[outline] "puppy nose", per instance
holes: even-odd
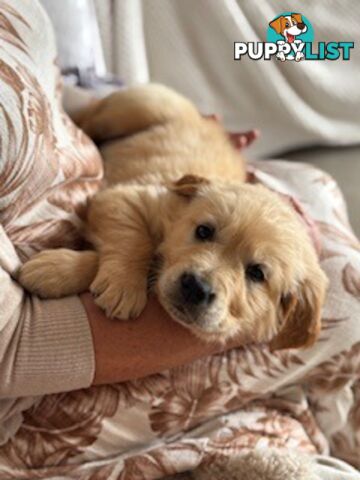
[[[215,295],[212,291],[212,289],[209,283],[195,274],[186,272],[180,276],[181,293],[183,298],[186,303],[196,306],[203,305],[208,305],[215,299]]]
[[[297,26],[300,30],[304,30],[305,26],[305,24],[303,23],[298,23]]]

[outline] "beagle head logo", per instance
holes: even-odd
[[[306,58],[305,51],[305,44],[313,42],[313,29],[311,24],[305,16],[299,13],[291,12],[283,12],[272,20],[268,25],[267,41],[274,42],[278,45],[278,51],[276,55],[277,59],[282,61],[289,60],[294,60],[298,62]]]
[[[291,43],[295,41],[296,37],[303,34],[307,32],[308,28],[306,24],[303,22],[302,15],[298,13],[292,13],[288,15],[281,15],[269,23],[270,27],[274,29],[276,33],[282,36],[286,42]]]

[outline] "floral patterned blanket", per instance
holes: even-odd
[[[295,449],[299,452],[333,454],[360,469],[360,246],[348,223],[344,200],[335,182],[326,174],[309,166],[282,161],[263,161],[254,163],[253,177],[273,189],[297,199],[316,223],[322,242],[321,263],[331,282],[324,311],[321,335],[316,345],[306,351],[292,350],[271,353],[266,345],[244,347],[197,361],[189,365],[136,381],[44,397],[24,414],[24,420],[16,435],[0,449],[0,479],[89,479],[150,480],[194,469],[200,464],[215,462],[219,459],[255,448],[271,446],[282,449]]]

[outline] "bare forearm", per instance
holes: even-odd
[[[138,319],[126,321],[108,319],[104,314],[95,304],[91,295],[86,293],[81,298],[87,312],[92,332],[95,352],[96,370],[94,381],[94,385],[119,382],[139,378],[187,363],[220,350],[220,345],[206,343],[197,338],[189,331],[171,319],[160,306],[156,299],[151,298],[143,312]]]

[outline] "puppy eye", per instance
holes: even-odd
[[[290,26],[289,22],[286,22],[285,26],[288,27]]]
[[[212,226],[208,224],[202,224],[197,226],[195,231],[195,235],[198,240],[205,241],[210,241],[213,239],[215,232],[215,228]]]
[[[258,264],[249,264],[246,269],[246,277],[250,280],[254,282],[260,282],[258,283],[264,282],[265,278],[265,277],[262,265]]]

